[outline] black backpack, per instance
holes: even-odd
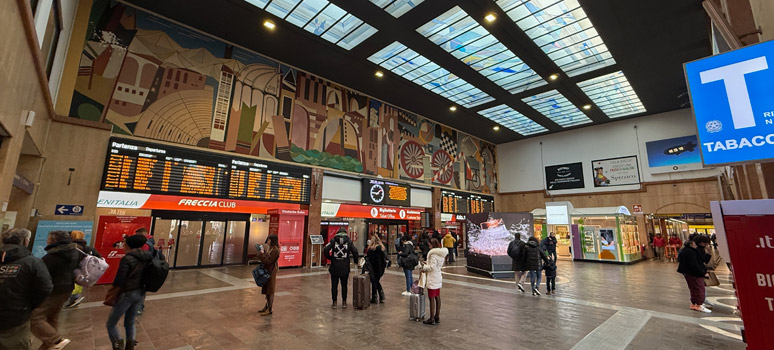
[[[510,258],[514,260],[518,260],[519,259],[522,252],[522,244],[520,244],[521,240],[517,238],[510,242],[507,249],[507,253]]]
[[[419,262],[418,257],[416,252],[412,251],[408,256],[404,257],[401,259],[401,263],[403,267],[408,269],[412,269],[417,266]]]
[[[145,290],[151,292],[157,292],[163,285],[168,275],[169,270],[169,266],[167,262],[159,257],[160,254],[156,254],[152,259],[145,267],[143,273],[143,283],[145,286]]]

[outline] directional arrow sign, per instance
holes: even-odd
[[[59,204],[58,206],[57,204],[55,211],[55,215],[65,215],[78,216],[82,216],[83,212],[83,206],[81,205],[67,205]]]

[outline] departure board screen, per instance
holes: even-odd
[[[401,184],[389,181],[373,179],[363,179],[362,194],[362,203],[380,205],[403,206],[411,206],[411,201],[410,196],[411,188],[408,184]]]
[[[252,159],[232,157],[224,155],[132,140],[111,137],[109,146],[101,190],[149,193],[153,194],[190,195],[210,197],[300,203],[309,203],[311,170]]]
[[[490,196],[486,196],[443,190],[441,193],[441,208],[443,213],[466,214],[470,214],[494,211],[494,198]]]

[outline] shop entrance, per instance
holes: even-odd
[[[183,268],[240,264],[245,263],[247,233],[250,214],[205,213],[154,211],[152,232],[156,242],[157,248],[162,250],[171,266],[175,268]]]
[[[384,245],[386,249],[387,254],[397,254],[394,243],[399,234],[399,233],[405,235],[408,231],[408,225],[406,222],[385,220],[367,220],[369,236],[373,234],[377,235]]]

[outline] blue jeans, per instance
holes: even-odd
[[[124,316],[124,324],[127,342],[135,340],[136,331],[135,324],[135,319],[140,305],[142,301],[142,290],[135,290],[120,294],[116,303],[113,307],[106,322],[106,326],[110,340],[114,342],[122,339],[119,331],[116,325],[122,316]]]
[[[404,271],[406,282],[406,291],[410,293],[413,282],[413,277],[412,270],[410,269],[405,269],[404,267]]]
[[[531,286],[533,290],[538,288],[541,282],[542,278],[542,274],[541,270],[532,270],[528,272],[530,279]]]

